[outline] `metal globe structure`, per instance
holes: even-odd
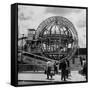
[[[76,30],[74,26],[71,21],[70,21],[67,19],[63,17],[57,16],[52,16],[54,17],[50,17],[45,20],[42,22],[41,23],[38,27],[37,29],[35,38],[40,40],[41,43],[40,48],[43,56],[47,57],[51,59],[57,60],[59,61],[67,59],[70,60],[75,53],[77,49],[78,45],[78,35]]]

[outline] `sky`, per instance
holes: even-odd
[[[18,8],[18,27],[19,35],[20,37],[22,33],[23,34],[27,35],[28,31],[28,29],[33,29],[37,30],[37,29],[41,22],[48,18],[52,16],[61,16],[66,18],[72,22],[75,27],[78,34],[78,37],[79,41],[78,39],[79,47],[82,48],[86,48],[86,9],[69,8],[57,7],[43,7],[37,6],[19,5]]]

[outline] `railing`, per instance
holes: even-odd
[[[55,62],[56,60],[51,59],[41,56],[37,55],[27,52],[23,51],[22,55],[24,55],[37,59],[42,60],[46,62],[48,61],[52,61]]]

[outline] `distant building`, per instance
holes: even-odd
[[[28,40],[33,40],[35,35],[35,29],[28,29]]]
[[[81,48],[77,49],[77,50],[75,54],[76,55],[87,55],[87,48]]]

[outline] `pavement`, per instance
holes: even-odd
[[[47,78],[46,74],[45,74],[41,72],[20,72],[22,73],[18,73],[18,83],[19,85],[30,84],[38,84],[39,82],[39,84],[43,82],[43,83],[54,82],[63,82],[61,79],[61,74],[55,74],[57,75],[53,76],[53,79],[47,79]],[[69,81],[73,82],[84,81],[86,81],[85,76],[82,76],[82,75],[77,72],[79,71],[71,71],[71,75],[68,80],[67,78],[67,81],[71,82]]]

